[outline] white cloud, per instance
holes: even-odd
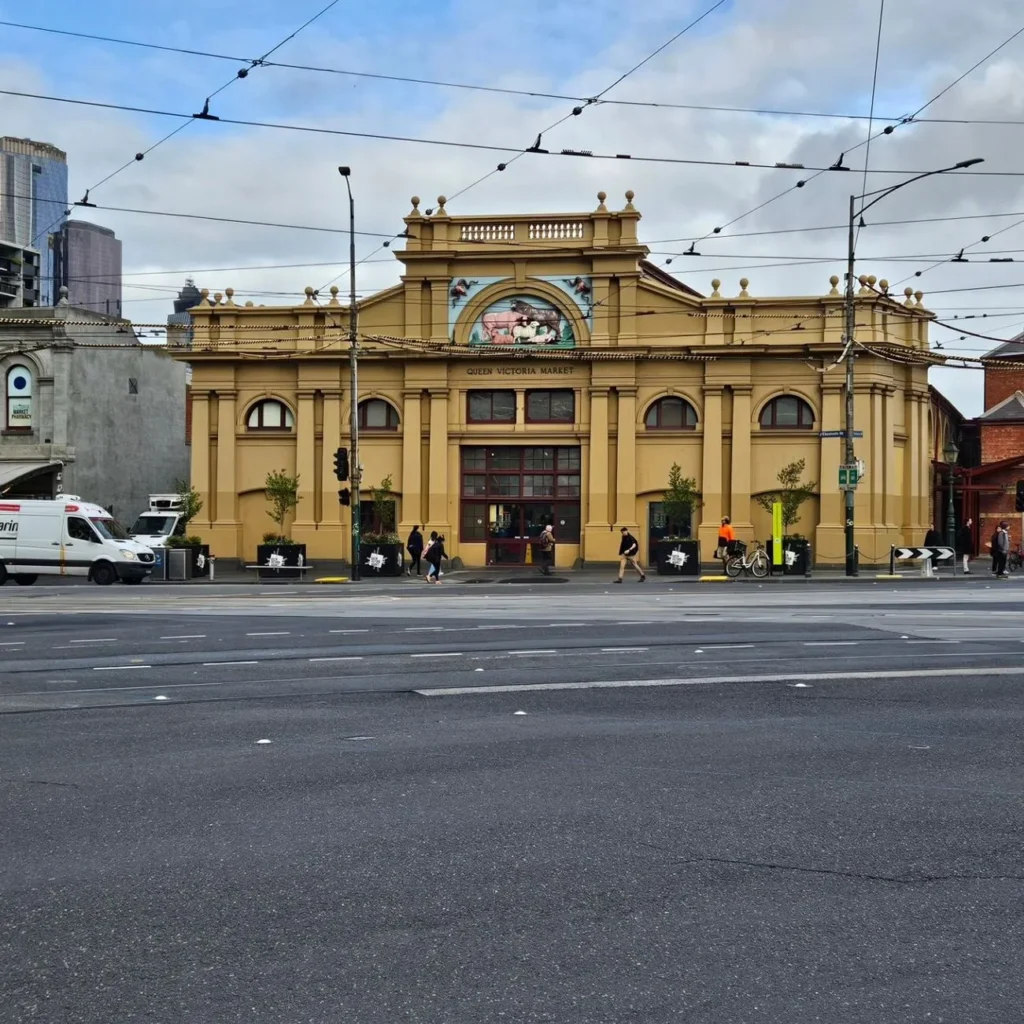
[[[440,192],[451,195],[493,168],[501,156],[484,152],[196,123],[94,193],[100,205],[143,207],[344,228],[348,225],[345,192],[335,166],[351,164],[361,229],[398,232],[414,192],[429,206]],[[833,6],[787,0],[739,0],[653,60],[608,98],[865,112],[870,86],[877,13],[875,0],[845,4],[840,26]],[[521,3],[523,17],[551,9],[551,40],[528,50],[498,45],[507,35],[507,6],[467,5],[467,17],[450,19],[442,33],[395,24],[395,50],[368,54],[329,22],[280,53],[280,59],[594,94],[679,28],[703,4],[649,3],[637,18],[610,1],[589,6],[586,29],[574,29],[576,5]],[[565,102],[412,86],[376,86],[363,80],[259,68],[215,102],[223,113],[345,129],[522,146],[569,109]],[[450,204],[452,213],[591,209],[601,188],[617,203],[627,187],[636,190],[645,239],[694,238],[777,194],[795,180],[788,172],[525,157]],[[572,147],[636,154],[828,164],[863,140],[867,123],[601,105],[567,122],[545,138],[552,148]],[[267,303],[321,284],[345,269],[346,236],[99,212],[88,217],[113,227],[124,242],[125,269],[169,269],[336,261],[337,267],[200,274],[200,283]],[[950,1],[904,0],[888,6],[880,61],[878,110],[886,114],[911,112],[1017,28],[1018,4],[1002,0],[968,9]],[[747,275],[753,294],[822,294],[843,265],[845,230],[743,238],[716,237],[697,245],[702,257],[675,260],[671,268],[702,291],[719,275],[728,294]],[[73,197],[175,126],[129,114],[4,97],[3,132],[53,141],[69,152]],[[872,143],[871,166],[924,170],[972,156],[985,157],[984,170],[1024,169],[1024,126],[921,124],[902,128]],[[1024,210],[1024,178],[946,176],[909,186],[872,210],[874,221]],[[860,234],[858,270],[896,281],[919,268],[884,257],[954,251],[1013,220],[974,221],[869,228]],[[926,115],[953,118],[1024,118],[1024,35],[941,99]],[[862,174],[827,174],[733,226],[733,232],[844,223],[849,193],[861,190]],[[1024,289],[942,293],[943,289],[1018,282],[1024,274],[1010,267],[973,263],[941,266],[912,281],[949,317],[954,306],[980,312],[1024,302]],[[198,110],[203,91],[231,76],[231,64],[144,58],[133,50],[112,49],[111,56],[128,67],[145,59],[148,97],[158,86],[168,109]],[[62,94],[62,64],[33,66],[0,57],[0,87]],[[980,412],[980,373],[946,371],[935,379],[968,414]],[[164,320],[171,296],[128,288],[126,309],[138,320]],[[835,262],[817,266],[722,270],[761,263],[753,257],[829,256]],[[400,265],[371,263],[359,269],[360,292],[393,283]],[[82,97],[107,97],[119,78],[102,67]],[[1024,224],[977,250],[1024,249]],[[1006,335],[1018,319],[984,320],[980,333]],[[163,278],[126,278],[128,283],[179,287],[181,274]],[[949,346],[979,354],[989,343],[951,336]],[[578,48],[606,44],[588,55],[568,79],[559,70],[578,61]],[[217,40],[228,51],[249,52],[251,36],[234,46],[226,29]],[[863,148],[848,154],[850,167],[863,167]],[[899,180],[875,175],[869,189]],[[378,244],[363,237],[361,256]]]

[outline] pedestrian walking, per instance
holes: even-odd
[[[437,531],[432,531],[424,549],[423,556],[423,560],[427,562],[427,572],[425,578],[428,582],[433,570],[428,555],[430,550],[437,540],[438,536]]]
[[[956,554],[962,558],[963,575],[971,574],[969,566],[969,559],[975,555],[973,531],[973,520],[969,518],[961,526],[956,535]]]
[[[718,535],[718,545],[716,553],[716,557],[722,560],[723,566],[723,571],[730,555],[730,545],[734,543],[736,539],[734,530],[731,525],[730,516],[722,517]]]
[[[645,582],[646,576],[638,561],[639,545],[637,540],[631,535],[626,527],[622,527],[619,552],[620,564],[618,576],[614,582],[621,585],[627,564],[637,571],[640,583]]]
[[[1010,541],[1007,522],[1002,520],[993,535],[990,544],[992,555],[992,572],[995,577],[1003,579],[1009,578],[1007,571],[1007,561],[1010,548]]]
[[[428,563],[428,569],[426,579],[427,583],[440,584],[441,568],[441,561],[447,557],[444,547],[444,535],[435,532],[423,556]]]
[[[547,524],[538,539],[538,544],[541,563],[539,570],[543,575],[551,575],[551,567],[554,562],[554,555],[555,539],[553,533],[553,525]]]
[[[414,525],[407,540],[406,547],[410,557],[410,566],[406,574],[411,576],[414,572],[419,577],[421,570],[421,559],[424,548],[424,541],[419,525]]]

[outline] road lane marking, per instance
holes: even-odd
[[[539,655],[556,654],[556,649],[527,649],[525,650],[512,650],[508,651],[508,654],[513,655]]]
[[[99,666],[94,666],[92,670],[97,671],[126,670],[143,669],[148,669],[153,666],[146,664],[133,664],[131,665]]]
[[[4,642],[0,643],[0,646],[6,647],[11,646],[18,646],[23,645],[26,643],[23,641],[19,642]]]
[[[926,644],[930,645],[939,644],[957,644],[961,641],[956,640],[934,639],[913,639],[907,640],[907,644]]]
[[[68,641],[69,644],[82,644],[108,642],[116,642],[118,638],[92,638],[88,639],[73,639]]]
[[[260,663],[256,660],[239,660],[237,661],[232,661],[212,662],[202,663],[204,667],[243,665],[254,665]]]
[[[805,642],[803,646],[817,647],[840,646],[851,646],[858,645],[859,641],[824,641],[820,642]]]
[[[586,625],[586,623],[580,622],[563,622],[561,623],[556,623],[542,624],[542,628],[553,628],[582,627]]]
[[[328,632],[335,634],[344,634],[365,633],[369,632],[369,629],[333,629]]]
[[[416,632],[421,631],[444,631],[445,627],[437,626],[433,626],[431,627],[407,627],[402,631],[412,631]]]
[[[743,649],[754,648],[755,644],[721,644],[717,645],[705,645],[703,650]]]
[[[463,655],[463,652],[429,652],[427,653],[416,653],[411,655],[412,658],[431,658],[454,657],[458,657]]]
[[[601,648],[600,650],[605,653],[643,652],[649,651],[649,647],[610,647],[608,648]]]
[[[600,681],[525,684],[419,689],[412,691],[418,695],[428,697],[488,695],[492,694],[571,690],[630,688],[655,688],[703,685],[789,682],[802,681],[877,680],[946,677],[950,675],[948,668],[935,669],[891,670],[802,674],[759,675]],[[989,668],[961,668],[955,673],[959,676],[1024,676],[1024,667],[993,667]]]
[[[246,636],[254,637],[261,636],[285,636],[290,635],[290,631],[276,631],[274,632],[250,632],[246,633]]]
[[[163,636],[158,639],[165,640],[184,640],[206,638],[207,635],[203,634],[197,634],[195,635],[179,635]]]
[[[310,662],[327,662],[350,661],[364,660],[361,656],[338,656],[336,657],[316,657],[307,659]]]

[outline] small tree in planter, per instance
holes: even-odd
[[[395,500],[392,488],[392,479],[390,475],[383,478],[379,486],[370,489],[374,512],[374,530],[363,533],[362,540],[367,555],[361,558],[363,570],[375,575],[401,575],[403,564],[403,548],[401,540],[395,530]]]
[[[277,532],[264,534],[262,545],[257,548],[257,563],[260,567],[259,574],[261,578],[276,577],[296,578],[302,575],[297,569],[305,565],[305,545],[296,543],[286,535],[285,519],[297,506],[300,500],[298,495],[299,475],[290,476],[283,470],[268,472],[265,482],[265,495],[271,506],[267,513],[277,526]]]
[[[179,506],[178,532],[166,541],[166,548],[187,549],[191,551],[190,564],[187,570],[189,577],[203,576],[208,574],[209,548],[198,535],[186,535],[186,531],[191,522],[203,508],[203,502],[198,492],[187,481],[179,480],[175,485]]]
[[[765,511],[772,513],[774,503],[780,503],[782,507],[784,565],[783,572],[801,574],[810,572],[809,543],[799,534],[790,534],[790,528],[799,522],[801,506],[814,495],[816,483],[801,481],[806,466],[805,459],[799,459],[783,467],[777,474],[779,488],[755,496],[755,500]]]
[[[670,469],[668,483],[662,501],[662,509],[670,534],[652,545],[658,574],[697,574],[700,570],[699,546],[696,541],[678,536],[678,528],[691,517],[693,511],[702,505],[700,492],[697,488],[695,479],[684,477],[678,464],[673,463]]]

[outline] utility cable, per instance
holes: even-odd
[[[878,24],[869,111],[869,117],[865,147],[864,170],[862,182],[862,193],[867,193],[867,186],[874,111],[876,96],[878,72],[885,4],[885,0],[880,0]],[[860,227],[858,223],[855,239],[855,248],[859,239]]]

